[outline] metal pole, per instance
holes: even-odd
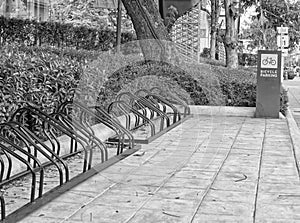
[[[284,62],[283,49],[284,49],[282,41],[282,39],[283,35],[282,30],[281,31],[280,36],[280,49],[282,53],[281,56],[281,82],[282,82],[284,78],[283,79],[284,71]],[[281,28],[282,29],[283,25],[281,25]]]
[[[37,8],[37,21],[40,22],[41,20],[41,16],[40,9],[41,5],[40,0],[39,0],[36,2]]]
[[[28,6],[27,7],[28,15],[28,19],[32,19],[30,18],[31,16],[31,0],[28,0],[28,4],[27,2]]]
[[[198,5],[199,14],[198,15],[198,44],[197,61],[199,64],[200,60],[201,42],[201,11],[202,1],[200,1]]]
[[[117,50],[118,54],[120,52],[121,38],[121,33],[122,29],[121,31],[122,14],[122,4],[121,0],[118,0],[118,9],[117,24],[117,41],[116,39],[117,45]]]
[[[238,22],[237,27],[238,25],[237,29],[237,33],[239,36],[240,32],[241,20],[241,16],[240,14],[238,18]],[[239,14],[241,10],[241,0],[239,0],[239,6],[238,4]]]

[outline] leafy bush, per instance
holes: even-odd
[[[220,85],[222,92],[225,97],[226,106],[237,106],[256,107],[256,77],[255,73],[247,70],[239,69],[230,69],[223,67],[217,67],[213,67],[215,75],[218,77]]]
[[[205,58],[209,58],[210,56],[210,48],[204,48],[200,55],[201,57]]]
[[[216,93],[218,91],[210,90],[209,87],[215,86],[212,83],[211,78],[205,78],[205,76],[199,75],[199,67],[194,67],[194,69],[191,69],[191,64],[182,65],[177,67],[170,64],[164,62],[150,61],[139,61],[141,62],[136,62],[123,67],[112,74],[105,83],[103,87],[104,90],[99,94],[99,100],[109,103],[116,94],[121,91],[123,87],[136,79],[146,76],[154,75],[161,78],[165,78],[169,79],[173,81],[181,88],[189,94],[191,99],[194,104],[199,105],[204,105],[213,104],[213,97],[222,98],[222,95],[217,95],[210,93],[212,92]]]
[[[48,46],[38,47],[40,46],[30,46],[30,47],[23,45],[19,46],[14,46],[19,49],[17,50],[19,51],[27,53],[31,55],[32,54],[38,54],[38,55],[42,54],[55,55],[59,57],[66,57],[70,59],[81,63],[84,65],[88,62],[94,60],[98,58],[101,52],[99,51],[92,51],[81,49],[77,50],[72,48],[65,47],[67,48],[60,48]]]
[[[280,102],[280,112],[284,115],[286,115],[288,107],[288,91],[282,87],[281,86]]]
[[[0,122],[6,121],[18,107],[23,106],[25,102],[31,102],[50,112],[55,108],[61,98],[73,97],[75,91],[77,97],[88,104],[103,103],[109,103],[118,92],[143,87],[151,87],[155,85],[168,89],[184,99],[188,99],[192,104],[203,105],[250,106],[255,106],[256,94],[256,71],[252,69],[243,69],[233,70],[220,66],[208,64],[191,64],[181,63],[176,66],[162,62],[144,61],[140,54],[121,55],[110,52],[92,52],[84,50],[65,49],[61,50],[50,47],[25,47],[5,46],[0,49]],[[286,92],[282,90],[281,99],[281,111],[285,112],[287,104],[287,97]]]
[[[256,107],[256,87],[257,83],[256,78],[256,69],[251,68],[247,68],[231,69],[220,67],[214,67],[215,73],[219,80],[220,85],[222,92],[225,97],[226,106],[235,106]],[[288,104],[288,96],[286,90],[282,88],[280,98],[280,112],[285,115],[287,110]]]
[[[256,66],[257,64],[257,54],[243,53],[241,53],[238,55],[239,65],[244,66]]]
[[[178,85],[175,81],[170,78],[153,75],[148,75],[150,76],[144,76],[136,78],[136,79],[129,83],[124,85],[121,90],[120,92],[129,92],[134,93],[138,90],[143,89],[149,90],[154,87],[158,87],[164,91],[162,93],[161,91],[162,96],[169,98],[168,94],[173,94],[171,95],[175,96],[188,104],[193,104],[193,102],[188,93]]]
[[[72,94],[74,87],[76,87],[78,80],[82,72],[82,63],[67,57],[60,56],[49,52],[19,49],[13,46],[6,46],[1,48],[0,53],[0,122],[6,121],[16,109],[22,106],[27,102],[35,103],[46,111],[53,111],[53,110],[61,98],[65,98]]]
[[[78,49],[93,50],[111,50],[116,43],[116,32],[111,30],[99,30],[86,27],[85,26],[75,27],[70,24],[63,24],[55,22],[39,22],[32,20],[25,20],[13,18],[6,18],[0,15],[0,45],[16,43],[14,44],[24,44],[27,46],[36,46],[47,45],[59,47],[70,47]],[[128,42],[134,40],[134,35],[131,33],[122,33],[121,40],[122,43]]]

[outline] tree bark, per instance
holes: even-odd
[[[126,9],[129,16],[130,16],[134,26],[138,40],[143,40],[139,42],[144,56],[145,60],[157,59],[158,53],[162,60],[166,55],[166,50],[164,44],[161,40],[168,40],[168,35],[167,30],[159,13],[156,3],[152,0],[122,0],[123,4]],[[150,41],[144,41],[148,39]]]
[[[217,35],[217,31],[218,27],[217,27],[220,11],[220,9],[219,0],[211,0],[211,15],[210,13],[211,21],[211,31],[210,48],[210,59],[216,60],[216,51]]]
[[[238,16],[238,12],[235,10],[234,5],[232,0],[224,0],[225,9],[226,21],[226,30],[225,34],[224,41],[226,56],[226,66],[230,68],[237,68],[238,66],[238,54],[237,49],[238,45],[236,28],[235,25],[235,21]]]

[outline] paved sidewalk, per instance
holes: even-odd
[[[292,80],[287,80],[283,81],[283,84],[288,91],[289,101],[289,107],[296,122],[299,128],[300,128],[300,77],[296,77]]]
[[[239,117],[221,117],[195,116],[148,145],[143,145],[140,151],[103,171],[42,207],[20,222],[24,223],[29,222],[95,222],[99,223],[110,222],[144,222],[148,223],[169,222],[264,222],[300,222],[300,188],[299,179],[288,127],[285,119],[259,119]]]

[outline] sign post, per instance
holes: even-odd
[[[258,118],[279,118],[280,104],[280,97],[281,75],[281,65],[282,53],[281,51],[259,50],[258,53],[258,57],[257,80],[257,85],[256,108],[256,112],[255,116]]]
[[[280,26],[282,27],[277,27],[277,34],[278,32],[277,39],[277,45],[280,50],[281,50],[282,54],[282,62],[281,60],[282,65],[281,69],[282,75],[282,79],[280,80],[284,80],[283,79],[284,68],[283,70],[284,62],[284,56],[285,58],[288,54],[289,40],[288,31],[288,27],[286,27]]]

